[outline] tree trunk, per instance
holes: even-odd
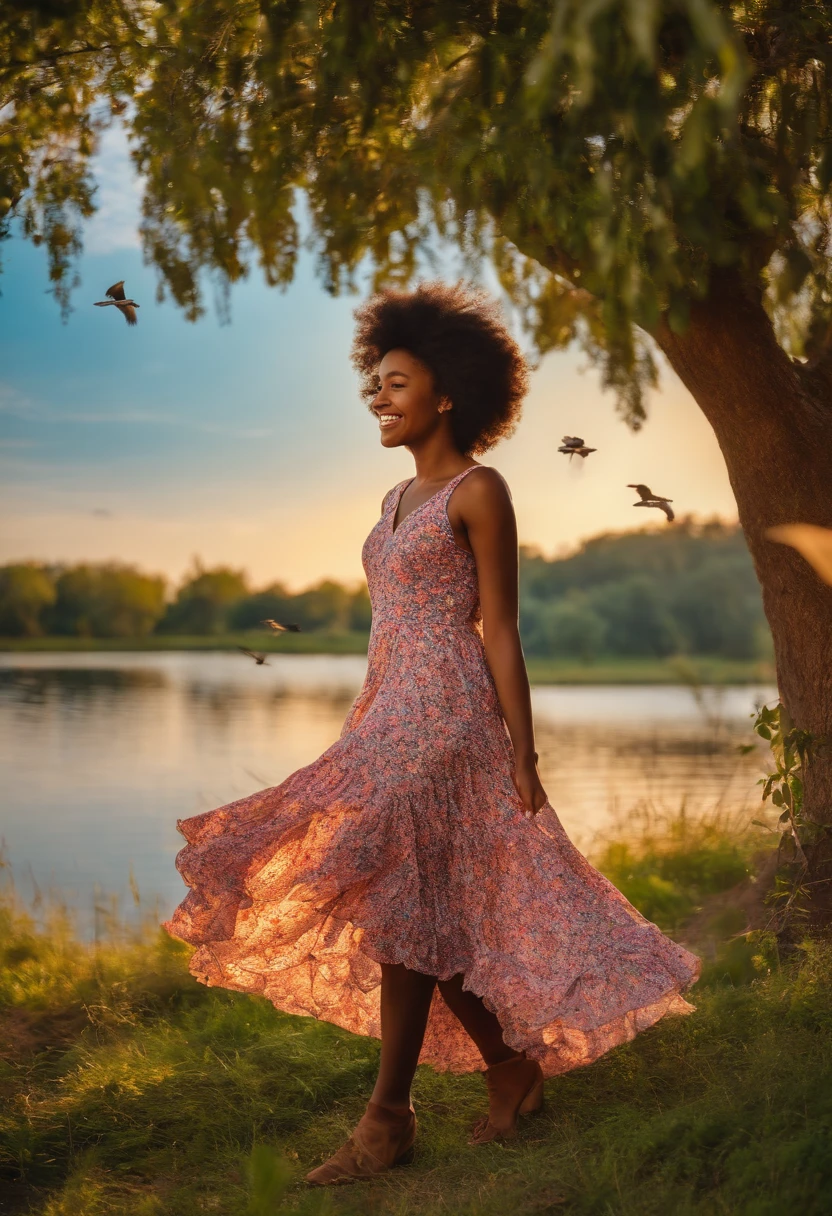
[[[714,272],[708,298],[693,307],[689,328],[679,336],[663,323],[654,336],[668,360],[710,421],[723,453],[744,531],[762,588],[764,608],[773,634],[780,695],[796,725],[828,740],[805,773],[805,814],[816,822],[832,823],[832,587],[827,587],[794,549],[766,540],[765,529],[776,524],[802,522],[832,528],[832,378],[827,367],[811,371],[790,359],[780,347],[759,296],[736,272]]]

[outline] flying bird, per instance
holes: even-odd
[[[135,326],[137,322],[136,310],[139,306],[136,302],[125,297],[123,279],[110,287],[105,293],[109,298],[104,301],[95,302],[96,307],[116,306],[130,326]]]
[[[253,659],[257,665],[269,665],[267,662],[266,655],[261,653],[254,652],[244,647],[240,646],[237,648],[245,655]]]
[[[285,625],[272,619],[264,619],[261,623],[267,626],[275,632],[292,632],[296,633],[301,631],[300,627],[296,624],[291,624]]]
[[[832,529],[810,524],[796,523],[767,528],[766,535],[770,540],[787,545],[797,550],[825,583],[832,585]]]
[[[632,488],[636,489],[640,497],[640,501],[632,505],[639,507],[654,507],[663,511],[667,517],[668,522],[672,522],[676,516],[669,504],[673,500],[653,493],[648,486],[641,484],[628,483],[628,488]]]
[[[564,436],[562,440],[562,445],[558,449],[558,453],[568,454],[571,458],[576,454],[580,456],[584,459],[591,453],[598,450],[585,445],[583,438],[570,436]]]

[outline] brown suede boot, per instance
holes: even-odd
[[[416,1118],[413,1110],[400,1114],[369,1101],[366,1111],[346,1143],[328,1160],[305,1176],[307,1183],[316,1186],[339,1185],[373,1177],[395,1166],[412,1162],[416,1128]]]
[[[489,1114],[475,1124],[472,1130],[472,1144],[483,1144],[495,1140],[511,1139],[516,1133],[519,1114],[536,1113],[542,1109],[544,1100],[542,1071],[538,1062],[520,1055],[485,1070],[484,1075],[487,1084],[489,1100]]]

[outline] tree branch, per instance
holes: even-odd
[[[23,70],[32,69],[51,64],[68,57],[99,53],[108,50],[124,50],[130,48],[145,50],[174,50],[170,46],[154,44],[151,45],[135,40],[123,43],[106,43],[99,45],[86,44],[82,46],[60,50],[48,55],[43,55],[33,60],[19,60],[13,59],[7,60],[6,67],[0,74],[0,79],[11,68]]]

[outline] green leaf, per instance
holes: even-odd
[[[625,24],[639,54],[650,66],[654,65],[656,58],[656,36],[660,14],[659,6],[657,0],[627,0],[625,18]]]

